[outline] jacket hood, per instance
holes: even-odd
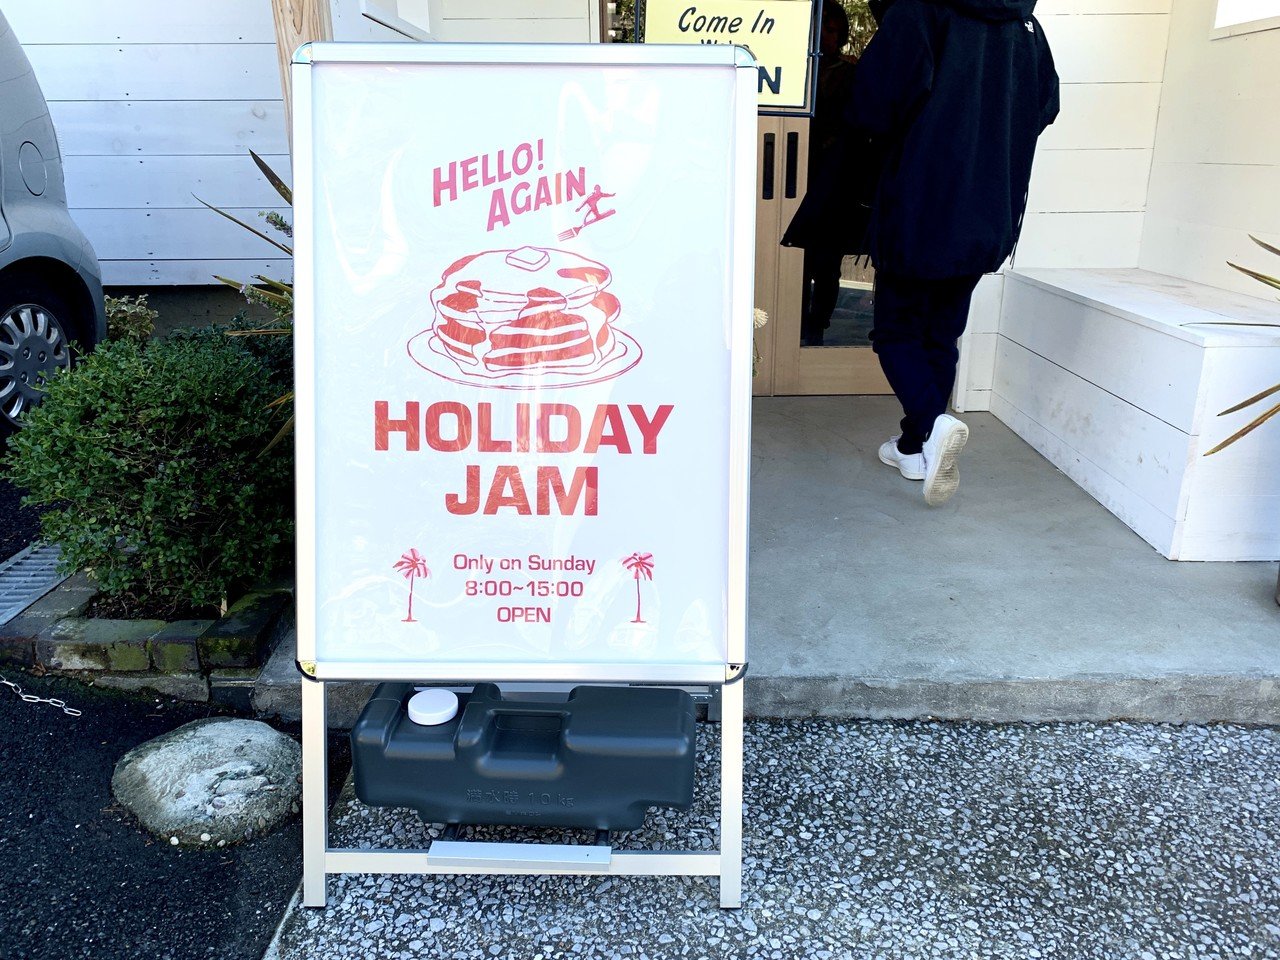
[[[1037,0],[930,0],[940,5],[950,7],[958,12],[976,19],[991,21],[1025,20],[1032,16]]]

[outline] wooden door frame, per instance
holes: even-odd
[[[778,218],[777,209],[772,200],[764,200],[767,173],[763,147],[761,146],[756,179],[756,209],[755,306],[768,314],[769,319],[764,327],[754,331],[757,356],[753,386],[753,395],[770,395],[774,394],[777,331],[779,326],[776,284],[778,258],[781,248],[778,243]],[[762,145],[767,134],[773,134],[776,139],[781,127],[780,118],[773,116],[759,116],[758,121],[758,142]],[[773,186],[776,195],[778,174],[776,162],[773,169]]]
[[[291,155],[292,151],[292,104],[291,65],[294,52],[303,44],[315,41],[328,41],[333,39],[333,30],[330,0],[272,0],[278,62],[281,75],[286,127]]]
[[[800,338],[804,250],[780,245],[781,236],[797,211],[807,189],[808,121],[801,118],[776,117],[760,119],[762,136],[769,120],[777,137],[776,189],[778,200],[769,209],[776,221],[761,220],[757,229],[757,295],[770,300],[771,321],[767,328],[768,362],[767,376],[757,376],[755,393],[780,395],[891,394],[877,358],[869,347],[802,347]],[[796,135],[794,190],[787,190],[788,138]],[[762,202],[758,200],[758,210],[764,212]]]

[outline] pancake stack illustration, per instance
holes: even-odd
[[[583,374],[596,374],[626,349],[612,329],[621,309],[618,298],[606,291],[612,278],[610,270],[602,264],[567,251],[535,247],[488,251],[461,258],[448,267],[430,297],[434,310],[432,350],[451,359],[465,377],[491,378],[524,372]]]

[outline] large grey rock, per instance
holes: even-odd
[[[300,798],[301,753],[298,743],[261,722],[234,718],[210,718],[190,723],[130,750],[117,764],[112,781],[113,795],[151,832],[166,841],[206,846],[232,843],[268,831],[298,809]]]

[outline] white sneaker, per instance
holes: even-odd
[[[955,492],[959,484],[958,457],[968,439],[969,429],[964,423],[946,413],[936,418],[931,432],[923,447],[924,469],[924,499],[932,507],[946,502]]]
[[[904,478],[917,481],[925,479],[925,461],[922,453],[908,454],[902,454],[898,449],[897,445],[900,435],[896,435],[879,447],[879,459],[885,464],[896,467]]]

